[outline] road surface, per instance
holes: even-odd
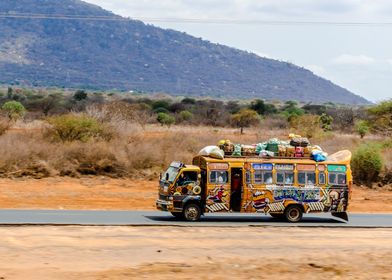
[[[80,211],[58,210],[0,210],[0,225],[92,225],[115,226],[123,225],[138,226],[231,226],[235,227],[242,226],[289,226],[312,227],[375,227],[392,228],[392,214],[349,214],[349,222],[345,222],[326,213],[322,214],[314,214],[304,215],[303,221],[294,224],[283,222],[261,214],[208,214],[202,218],[201,222],[187,222],[178,220],[166,212],[152,211]]]

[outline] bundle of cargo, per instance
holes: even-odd
[[[308,139],[299,135],[291,134],[289,136],[289,141],[282,141],[276,138],[272,138],[265,142],[252,145],[234,144],[229,140],[223,140],[219,141],[218,145],[221,151],[224,155],[237,157],[242,156],[257,156],[270,158],[271,157],[294,158],[304,158],[313,159],[316,161],[321,161],[326,160],[327,154],[318,146],[311,146]],[[220,153],[215,153],[211,156],[220,157]]]
[[[244,156],[255,156],[256,154],[256,146],[254,145],[241,145],[241,155]]]
[[[310,143],[308,139],[304,137],[295,137],[290,140],[290,145],[296,147],[306,147],[310,145]]]
[[[225,155],[232,155],[232,154],[234,151],[234,144],[229,140],[220,140],[218,144],[219,148],[224,151]]]
[[[224,158],[224,151],[222,150],[217,146],[207,146],[205,147],[199,151],[198,155],[204,156],[208,156],[213,158],[222,159]]]

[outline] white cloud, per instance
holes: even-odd
[[[332,60],[332,63],[338,65],[346,65],[365,66],[370,65],[374,63],[375,63],[375,59],[371,57],[364,55],[357,55],[343,54],[337,57]]]

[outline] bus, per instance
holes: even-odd
[[[159,190],[159,196],[156,202],[157,209],[170,212],[173,216],[189,221],[199,221],[202,215],[209,213],[225,212],[230,213],[260,213],[291,222],[299,222],[306,213],[329,212],[334,216],[348,221],[347,210],[353,182],[350,165],[351,151],[345,150],[331,155],[323,162],[316,162],[310,159],[298,158],[227,157],[223,159],[218,159],[206,156],[195,156],[191,165],[187,165],[181,162],[172,162],[164,174],[160,175]]]

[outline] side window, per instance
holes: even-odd
[[[336,173],[329,173],[328,176],[328,180],[329,184],[333,184],[336,185],[337,183],[337,177]]]
[[[228,172],[226,171],[210,171],[210,183],[214,183],[223,184],[228,182]]]
[[[325,174],[324,172],[320,172],[319,175],[319,179],[318,183],[321,185],[325,185]]]
[[[342,173],[340,174],[338,174],[338,184],[341,185],[346,185],[346,174]]]
[[[273,183],[273,177],[272,172],[269,172],[256,170],[254,173],[254,183],[257,184],[261,184],[266,183],[268,184]]]
[[[277,172],[276,175],[276,183],[279,184],[284,184],[285,180],[284,172]]]
[[[302,172],[298,172],[297,177],[298,175],[298,184],[305,185],[306,175],[306,173]]]
[[[263,182],[262,175],[262,171],[258,171],[258,170],[254,172],[254,183],[257,184],[261,184]]]
[[[263,177],[264,180],[264,183],[270,184],[273,183],[273,177],[272,172],[264,172],[264,177],[263,175],[264,179]]]
[[[294,173],[290,172],[291,173],[285,173],[285,181],[284,183],[288,185],[292,185],[294,182]]]
[[[314,172],[309,172],[305,175],[307,175],[307,181],[306,179],[307,184],[312,185],[314,185],[316,182],[316,176]]]

